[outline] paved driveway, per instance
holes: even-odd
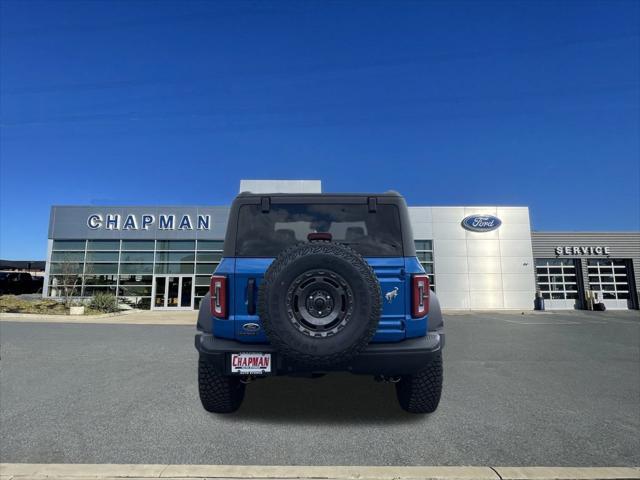
[[[398,409],[392,385],[375,383],[369,378],[339,374],[317,379],[271,378],[249,386],[244,407],[234,416],[216,416],[205,412],[198,403],[192,327],[148,325],[82,325],[1,322],[0,416],[2,436],[0,455],[3,462],[152,463],[374,465],[640,465],[640,319],[637,312],[570,312],[562,314],[464,314],[448,316],[445,358],[445,390],[440,409],[432,416],[413,416]]]

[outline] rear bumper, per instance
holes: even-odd
[[[336,368],[328,369],[315,369],[311,367],[304,367],[294,364],[283,357],[269,344],[249,344],[232,340],[217,338],[210,334],[200,333],[195,336],[195,346],[201,357],[212,363],[222,372],[229,373],[230,369],[229,361],[231,353],[252,352],[271,353],[274,370],[272,374],[283,375],[305,372],[345,371],[357,374],[390,375],[412,374],[426,367],[431,360],[440,354],[444,344],[444,334],[430,332],[426,336],[409,339],[396,343],[372,343],[349,363]]]

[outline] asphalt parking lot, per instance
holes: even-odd
[[[248,386],[246,402],[237,414],[221,417],[206,413],[199,404],[196,381],[196,353],[193,347],[194,328],[188,326],[15,323],[4,321],[0,324],[0,415],[2,436],[0,455],[3,462],[337,465],[515,465],[640,466],[640,315],[636,312],[579,312],[530,314],[464,314],[447,316],[447,346],[445,352],[445,388],[440,409],[431,416],[416,416],[402,412],[397,405],[392,385],[374,383],[371,378],[339,374],[318,379],[272,378]]]

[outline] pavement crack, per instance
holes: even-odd
[[[496,469],[496,468],[490,466],[489,468],[497,475],[500,480],[503,480],[501,475],[500,474]]]

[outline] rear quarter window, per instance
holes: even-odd
[[[259,205],[242,205],[239,210],[238,228],[236,240],[236,256],[245,257],[276,257],[283,249],[301,242],[306,242],[308,233],[325,232],[331,233],[333,241],[349,245],[364,256],[377,257],[403,256],[401,227],[398,209],[395,205],[378,204],[376,212],[369,212],[368,205],[350,204],[272,204],[269,212],[263,212]]]

